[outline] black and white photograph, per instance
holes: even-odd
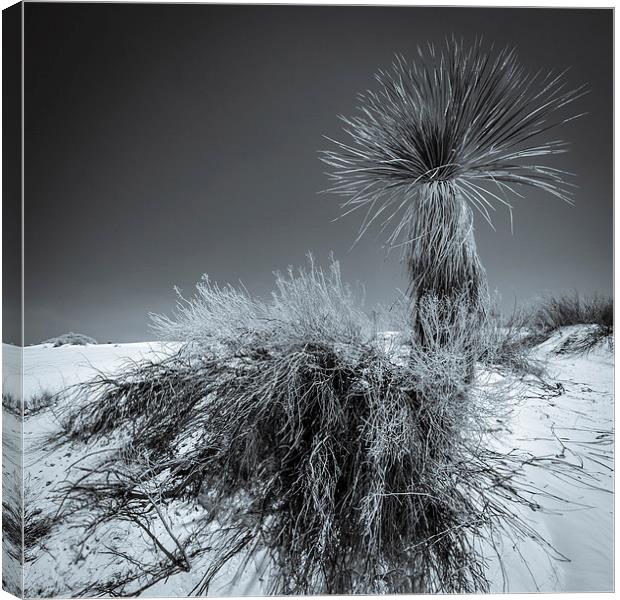
[[[3,3],[2,322],[2,588],[11,595],[28,598],[547,593],[614,592],[614,7],[561,7],[83,2]]]

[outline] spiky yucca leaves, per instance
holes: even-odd
[[[391,72],[380,71],[376,77],[380,89],[360,95],[359,115],[343,119],[350,143],[335,141],[337,150],[324,152],[322,158],[331,168],[335,192],[345,197],[345,214],[361,209],[366,211],[359,236],[375,223],[388,232],[388,246],[402,246],[409,262],[410,294],[414,305],[426,293],[458,297],[465,289],[474,301],[474,311],[486,305],[486,280],[475,249],[471,210],[476,210],[491,224],[490,212],[499,204],[511,209],[509,196],[519,196],[524,185],[541,190],[568,202],[572,194],[564,171],[543,164],[540,159],[567,151],[565,142],[542,139],[543,134],[579,115],[565,115],[563,109],[585,93],[583,88],[568,90],[562,73],[531,74],[519,65],[513,49],[486,52],[479,41],[467,48],[463,41],[451,40],[441,50],[429,45],[412,64],[398,56]]]

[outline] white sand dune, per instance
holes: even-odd
[[[505,450],[520,449],[536,456],[552,456],[581,465],[582,480],[564,480],[551,476],[545,470],[533,468],[529,476],[538,488],[558,497],[558,501],[540,500],[550,511],[531,511],[527,516],[535,530],[542,533],[564,561],[552,559],[534,543],[523,542],[516,547],[506,542],[502,550],[503,575],[497,560],[490,559],[489,569],[493,590],[514,592],[611,591],[613,586],[613,356],[608,348],[599,348],[586,355],[556,354],[555,350],[572,331],[568,330],[560,333],[537,349],[539,356],[546,361],[552,386],[543,386],[531,379],[519,390],[521,397],[508,421],[502,423],[496,434],[497,444]],[[125,522],[112,525],[84,545],[78,545],[80,529],[65,528],[51,535],[40,550],[38,559],[26,565],[26,586],[30,595],[67,595],[95,580],[111,576],[117,570],[116,559],[105,554],[104,545],[113,545],[146,555],[152,551],[148,540]],[[129,360],[162,357],[176,346],[157,343],[140,343],[58,347],[32,346],[24,349],[24,393],[26,398],[42,390],[59,391],[65,387],[91,378],[96,370],[113,371]],[[71,450],[53,452],[39,446],[44,433],[55,426],[53,411],[26,419],[24,424],[25,480],[34,501],[47,514],[57,508],[51,500],[51,493],[60,486],[80,455]],[[210,589],[212,595],[260,595],[266,591],[265,579],[251,569],[233,585],[228,584],[236,565],[230,565]],[[200,579],[203,567],[209,559],[207,555],[187,573],[178,574],[148,589],[148,596],[186,596]],[[198,509],[174,502],[169,508],[169,518],[174,527],[190,530]],[[12,421],[5,415],[5,445]],[[13,423],[16,433],[20,424]]]
[[[608,348],[597,348],[587,354],[556,354],[556,349],[579,328],[566,328],[539,347],[536,353],[545,362],[551,386],[542,386],[532,380],[498,439],[504,450],[519,449],[538,457],[550,457],[584,466],[575,472],[576,481],[550,476],[546,470],[533,467],[528,470],[528,475],[535,487],[558,498],[540,497],[540,503],[548,510],[532,512],[524,515],[535,530],[543,535],[561,559],[552,561],[533,542],[522,544],[517,548],[505,547],[502,555],[508,578],[507,591],[518,592],[593,592],[613,590],[613,452],[614,448],[613,355]],[[494,591],[502,591],[502,579],[495,564]]]

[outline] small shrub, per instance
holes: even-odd
[[[523,311],[516,311],[506,319],[497,314],[492,316],[486,324],[486,347],[480,361],[490,366],[502,368],[519,375],[532,375],[540,378],[544,373],[544,367],[541,361],[532,356],[532,348],[545,340],[544,336],[533,333],[530,329],[528,316]]]
[[[154,325],[163,338],[186,341],[178,353],[162,361],[143,361],[111,377],[103,375],[76,390],[78,397],[65,416],[56,443],[103,441],[114,448],[63,491],[68,514],[88,513],[89,530],[121,518],[148,532],[161,552],[161,563],[141,566],[99,592],[109,595],[130,595],[175,572],[189,570],[192,558],[209,551],[214,558],[193,593],[206,594],[215,575],[233,558],[266,551],[271,559],[271,591],[284,594],[486,591],[485,560],[478,543],[483,538],[493,543],[497,531],[539,539],[539,535],[505,506],[510,502],[530,504],[513,477],[528,459],[519,454],[497,455],[483,444],[485,409],[472,391],[471,359],[485,352],[484,330],[464,299],[456,301],[427,296],[419,303],[417,325],[423,328],[428,343],[421,349],[408,325],[407,310],[396,311],[389,344],[363,310],[354,291],[342,282],[337,262],[327,273],[315,267],[278,276],[271,303],[251,298],[246,291],[202,281],[193,299],[180,298],[174,317],[154,317]],[[169,502],[184,500],[207,508],[199,513],[200,535],[175,536],[168,525],[168,550],[150,527]]]
[[[66,345],[82,345],[97,344],[98,342],[93,338],[83,334],[71,332],[43,341],[42,344],[52,344],[54,348]]]

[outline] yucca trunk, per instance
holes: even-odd
[[[488,291],[485,271],[479,259],[475,242],[472,211],[466,200],[454,188],[450,182],[439,182],[426,184],[415,199],[416,207],[410,223],[410,241],[407,246],[406,259],[409,278],[408,294],[410,299],[412,324],[422,345],[442,343],[442,339],[436,339],[437,331],[429,332],[419,318],[419,306],[425,297],[440,303],[443,320],[449,323],[464,317],[464,313],[482,318],[486,313],[488,306]]]

